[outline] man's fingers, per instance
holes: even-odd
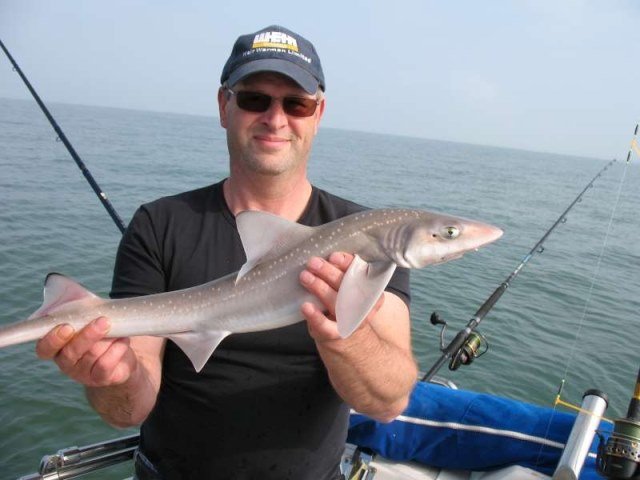
[[[129,375],[134,363],[133,358],[127,358],[132,354],[129,344],[129,339],[123,338],[113,341],[109,346],[93,363],[90,367],[90,378],[95,385],[117,384],[123,382]]]
[[[126,381],[136,368],[137,362],[136,354],[131,348],[129,338],[105,338],[109,332],[111,325],[108,319],[103,316],[88,324],[76,333],[70,325],[65,324],[54,328],[37,343],[36,352],[41,359],[53,359],[61,371],[74,380],[86,386],[96,387],[120,384]]]
[[[81,330],[77,334],[70,342],[62,348],[56,356],[56,362],[64,369],[72,368],[79,360],[93,348],[96,343],[103,339],[110,329],[110,323],[106,317],[100,317],[87,325]],[[96,351],[91,356],[96,357],[103,352]]]
[[[329,257],[329,261],[344,272],[347,270],[354,258],[355,255],[342,252],[333,252]]]
[[[319,299],[331,315],[335,315],[335,305],[338,291],[343,280],[346,271],[354,258],[353,255],[340,252],[335,252],[330,255],[329,260],[325,260],[319,257],[311,257],[307,263],[307,268],[300,275],[300,281],[305,288]]]
[[[336,323],[328,318],[322,311],[310,302],[305,302],[301,308],[302,313],[307,321],[309,333],[313,339],[320,342],[334,340],[340,338]]]
[[[316,276],[320,278],[336,291],[338,289],[344,276],[344,271],[331,262],[318,257],[312,257],[307,263],[307,270]]]
[[[36,345],[36,353],[38,357],[44,360],[49,360],[54,358],[66,344],[70,341],[74,334],[74,330],[69,324],[64,324],[58,326],[38,341]]]
[[[338,291],[343,280],[346,271],[354,258],[353,255],[340,252],[335,252],[330,255],[329,260],[325,260],[319,257],[311,257],[307,263],[307,268],[300,273],[300,282],[308,291],[316,296],[326,308],[330,315],[335,315],[335,305]]]

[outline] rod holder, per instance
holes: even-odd
[[[577,480],[593,441],[597,429],[608,404],[608,400],[606,395],[598,390],[589,390],[584,394],[580,412],[577,416],[557,467],[553,475],[552,480]]]

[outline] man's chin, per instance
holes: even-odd
[[[279,158],[277,159],[273,158],[266,158],[253,158],[248,160],[245,164],[252,172],[262,175],[269,176],[277,176],[293,170],[299,165],[296,162],[286,158],[285,159]]]

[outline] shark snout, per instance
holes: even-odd
[[[483,246],[498,240],[503,234],[503,230],[495,226],[488,224],[474,222],[468,226],[465,233],[468,239],[472,240],[474,244],[472,248],[475,250]]]

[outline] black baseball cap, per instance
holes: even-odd
[[[235,42],[230,56],[224,66],[221,77],[221,82],[232,86],[247,76],[259,72],[274,72],[282,74],[292,79],[310,94],[315,94],[318,88],[325,90],[325,81],[320,61],[314,46],[302,36],[280,26],[272,25],[253,33],[240,36]]]

